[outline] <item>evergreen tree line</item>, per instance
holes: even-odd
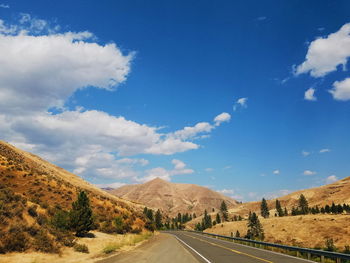
[[[333,201],[332,205],[328,205],[328,204],[323,207],[316,206],[312,207],[309,207],[308,202],[305,196],[302,193],[299,198],[297,207],[292,207],[290,214],[286,207],[282,208],[280,201],[276,198],[275,207],[276,211],[275,216],[281,217],[290,215],[294,216],[296,215],[315,214],[320,214],[318,213],[326,214],[324,213],[333,214],[341,214],[345,212],[350,214],[350,205],[346,204],[335,204]],[[270,215],[269,208],[266,200],[263,198],[260,206],[261,210],[261,216],[267,219]]]
[[[155,214],[152,209],[145,207],[143,213],[145,215],[146,219],[146,223],[145,227],[150,230],[153,231],[157,229],[158,230],[167,230],[184,229],[184,224],[193,219],[197,217],[195,213],[191,214],[188,213],[184,214],[178,213],[177,217],[170,218],[166,216],[164,217],[159,209],[158,209]]]
[[[228,209],[226,204],[223,200],[220,206],[220,213],[217,213],[215,219],[216,220],[212,220],[211,215],[208,214],[206,209],[204,212],[204,215],[201,222],[196,224],[195,226],[195,230],[198,231],[203,231],[208,228],[210,228],[215,225],[227,221],[229,221],[228,214]],[[238,221],[238,218],[236,218],[237,220],[235,221]]]

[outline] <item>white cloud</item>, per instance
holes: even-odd
[[[273,174],[278,175],[280,174],[280,170],[277,169],[273,171]]]
[[[305,91],[304,98],[306,100],[312,101],[316,101],[318,99],[315,96],[315,89],[313,88],[309,88],[309,89]]]
[[[215,169],[211,168],[205,168],[204,170],[207,172],[211,172]]]
[[[311,154],[310,152],[306,151],[303,150],[302,153],[303,156],[305,157]]]
[[[0,133],[1,139],[8,141],[24,149],[40,155],[52,162],[85,177],[101,177],[114,179],[127,178],[138,178],[143,175],[134,169],[135,165],[141,167],[148,165],[148,161],[144,159],[122,157],[140,154],[156,154],[169,155],[198,148],[201,146],[191,141],[208,135],[216,126],[207,122],[201,122],[191,127],[168,133],[161,133],[160,128],[138,123],[120,116],[114,116],[102,111],[84,109],[78,106],[76,110],[65,109],[65,102],[77,91],[90,86],[111,91],[115,90],[116,86],[126,80],[130,71],[130,66],[134,53],[125,54],[113,43],[103,45],[97,42],[93,34],[89,32],[68,32],[58,33],[59,26],[52,27],[49,22],[32,17],[27,14],[22,14],[17,25],[8,25],[0,19]],[[193,173],[192,169],[186,169],[182,162],[174,160],[175,169],[167,173],[171,176],[177,173]],[[215,124],[230,120],[230,115],[222,113],[215,118]],[[50,113],[51,108],[59,108],[58,113]],[[148,176],[153,174],[148,170]]]
[[[214,118],[215,126],[217,126],[221,125],[221,123],[225,122],[229,122],[231,118],[231,115],[225,112],[222,113],[218,115]]]
[[[114,182],[114,183],[98,184],[96,184],[97,187],[102,188],[111,188],[115,189],[123,186],[127,184],[119,182]]]
[[[225,195],[233,195],[234,194],[234,190],[232,189],[223,189],[221,190],[217,190],[217,192],[218,192]]]
[[[330,149],[325,148],[323,149],[322,149],[318,152],[321,153],[325,153],[330,152]]]
[[[109,90],[113,89],[116,85],[125,81],[130,69],[130,64],[133,54],[123,55],[116,45],[112,43],[103,46],[96,43],[91,43],[91,34],[87,32],[69,33],[37,36],[24,34],[14,35],[0,35],[0,47],[1,51],[0,62],[0,85],[1,89],[0,102],[0,111],[21,114],[29,114],[35,111],[44,111],[52,107],[63,107],[64,103],[75,91],[90,86]]]
[[[311,42],[309,46],[305,61],[296,68],[295,74],[297,75],[310,72],[310,75],[314,77],[322,77],[331,72],[336,70],[339,65],[342,65],[344,70],[348,59],[350,55],[350,23],[347,23],[340,28],[340,30],[334,33],[330,34],[326,37],[321,37]]]
[[[307,170],[306,170],[302,173],[307,176],[315,175],[317,173],[315,171]]]
[[[333,84],[333,88],[330,90],[329,91],[332,95],[334,99],[343,101],[350,100],[350,78],[347,78],[342,81],[335,81]]]
[[[156,178],[160,178],[167,181],[170,181],[172,176],[177,175],[187,174],[191,174],[194,173],[194,170],[187,168],[185,163],[179,160],[173,158],[172,163],[175,167],[171,170],[166,170],[165,168],[159,167],[154,168],[149,170],[146,170],[144,175],[140,177],[134,178],[138,182],[146,182],[152,180]]]
[[[199,134],[201,133],[205,133],[212,132],[210,131],[215,127],[207,122],[199,122],[201,123],[197,123],[195,126],[191,127],[185,127],[181,130],[179,130],[173,133],[173,137],[176,138],[178,138],[184,140],[194,138]]]
[[[239,109],[240,108],[247,108],[247,102],[248,98],[240,98],[234,103],[233,110],[235,111]]]
[[[233,167],[230,165],[226,165],[228,166],[223,167],[223,170],[231,169]]]
[[[7,4],[0,4],[0,8],[4,8],[7,9],[11,7]]]
[[[338,176],[332,175],[328,177],[325,179],[326,184],[328,184],[338,181],[336,180],[340,180],[336,177]]]

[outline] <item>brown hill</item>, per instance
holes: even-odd
[[[72,202],[75,201],[78,193],[83,190],[88,194],[95,218],[96,228],[101,229],[114,218],[117,216],[123,216],[131,229],[141,229],[144,225],[142,218],[142,207],[136,205],[105,192],[71,173],[46,161],[35,155],[18,149],[7,143],[0,141],[0,253],[13,250],[20,251],[32,248],[29,244],[37,244],[40,240],[46,243],[58,237],[50,230],[49,223],[50,219],[58,209],[69,210],[72,206]],[[19,247],[11,241],[17,238],[20,240],[27,240],[25,246],[27,247]],[[38,229],[42,229],[41,235],[39,241],[37,235]],[[37,245],[37,249],[42,250],[43,245]]]
[[[212,209],[218,210],[223,200],[225,201],[229,209],[236,206],[238,202],[217,192],[211,190],[205,187],[192,184],[184,184],[167,182],[159,178],[153,180],[142,184],[128,185],[109,191],[111,193],[122,198],[143,204],[149,207],[160,209],[165,213],[171,216],[175,216],[178,213],[195,213],[199,215],[203,213],[205,209],[212,212]]]
[[[350,176],[334,183],[314,188],[297,191],[287,195],[277,198],[281,203],[282,207],[286,207],[290,211],[293,206],[297,207],[299,198],[302,193],[307,199],[310,207],[316,206],[316,205],[320,206],[331,205],[333,202],[337,204],[350,203]],[[260,213],[260,202],[251,202],[247,203],[244,203],[235,207],[229,211],[232,214],[238,214],[243,216],[247,215],[250,211],[254,211]],[[272,199],[267,201],[268,205],[270,209],[270,214],[275,215],[275,203],[276,199]]]

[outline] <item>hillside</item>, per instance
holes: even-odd
[[[276,199],[267,200],[270,211],[270,218],[265,219],[259,216],[260,221],[263,226],[265,234],[265,241],[270,242],[296,246],[321,248],[325,246],[325,239],[333,239],[335,246],[342,250],[346,246],[350,245],[349,235],[350,235],[350,218],[349,214],[315,214],[279,217],[275,217],[275,203]],[[284,208],[286,206],[290,213],[292,206],[297,207],[300,195],[303,194],[307,199],[310,207],[317,206],[322,207],[333,202],[337,204],[350,204],[350,176],[334,183],[315,188],[300,190],[278,198]],[[261,202],[251,202],[240,204],[229,210],[231,220],[234,215],[242,215],[243,221],[225,222],[212,227],[205,230],[205,232],[227,235],[235,234],[237,229],[243,237],[247,232],[247,216],[250,210],[256,212],[260,215],[260,206]],[[192,229],[203,218],[199,217],[186,224],[186,227]],[[212,214],[212,218],[216,215]]]
[[[178,213],[195,213],[198,215],[202,214],[205,209],[212,212],[212,209],[218,210],[223,200],[225,201],[229,209],[236,206],[238,202],[217,192],[204,187],[192,184],[184,184],[167,182],[159,178],[153,180],[142,184],[128,185],[109,191],[110,193],[122,198],[143,204],[149,207],[160,209],[165,213],[171,216],[174,216]]]
[[[69,210],[72,206],[72,202],[76,200],[77,194],[81,191],[85,191],[89,197],[95,220],[95,229],[102,229],[107,225],[117,216],[123,216],[130,229],[142,229],[144,225],[141,211],[141,207],[107,193],[93,186],[79,177],[32,154],[18,149],[7,143],[0,141],[0,252],[13,251],[23,251],[30,248],[36,249],[45,252],[57,252],[52,249],[47,251],[43,250],[43,245],[46,243],[64,242],[62,237],[57,237],[58,233],[51,231],[48,223],[57,210]],[[10,243],[16,238],[27,241],[24,247],[18,247],[18,244]],[[38,242],[38,233],[43,244],[35,246]]]
[[[331,205],[333,202],[337,204],[344,204],[342,203],[350,204],[350,176],[334,183],[314,188],[307,189],[298,191],[292,193],[278,198],[281,203],[282,207],[286,207],[290,211],[293,206],[296,207],[298,204],[298,199],[302,193],[307,199],[310,207],[316,206],[316,205],[320,206]],[[246,216],[250,211],[254,211],[260,213],[260,202],[250,202],[241,204],[228,211],[233,215],[237,215]],[[275,203],[276,199],[272,199],[267,201],[268,205],[270,209],[270,214],[274,215],[275,211]]]
[[[301,216],[273,217],[266,219],[259,217],[264,229],[265,237],[265,242],[279,243],[287,245],[316,248],[324,248],[326,239],[333,239],[335,246],[341,250],[344,250],[345,245],[350,245],[349,234],[350,236],[350,224],[349,215],[305,215]],[[242,237],[247,233],[247,222],[245,219],[244,221],[226,222],[205,230],[205,232],[231,236],[231,231],[234,235],[238,229]]]

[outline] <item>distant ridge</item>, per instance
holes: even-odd
[[[222,202],[225,201],[229,209],[235,207],[238,203],[236,200],[204,187],[192,184],[173,183],[157,178],[143,184],[127,185],[121,187],[113,190],[108,190],[108,192],[124,199],[143,204],[152,208],[160,209],[165,213],[171,216],[175,216],[178,213],[196,213],[196,215],[201,215],[205,209],[209,212],[213,210],[218,211]]]

